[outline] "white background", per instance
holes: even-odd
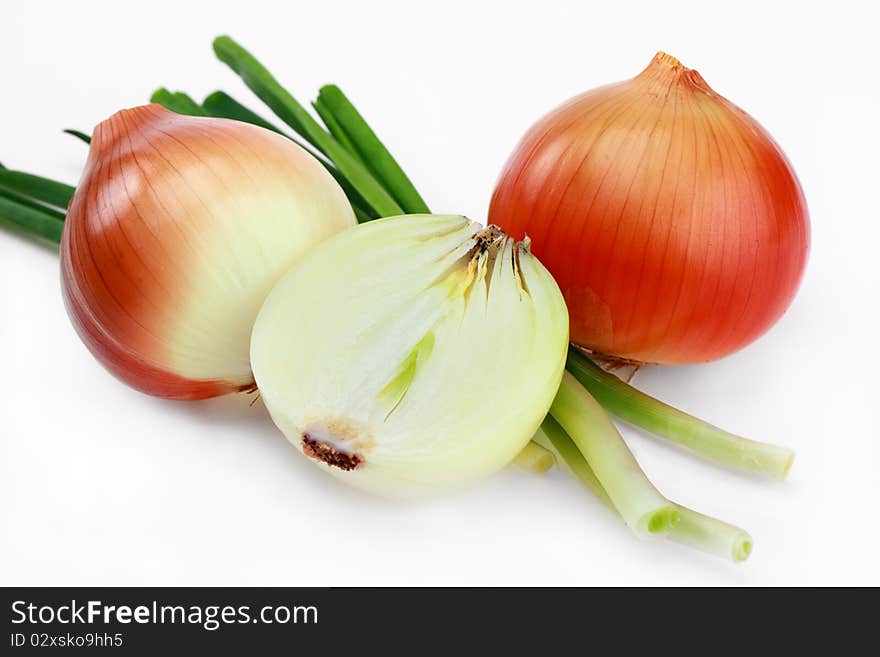
[[[880,5],[873,2],[598,3],[362,2],[121,2],[16,2],[5,7],[1,24],[0,162],[75,183],[87,149],[59,129],[88,129],[117,109],[142,103],[157,85],[186,90],[199,97],[221,87],[257,109],[261,105],[211,53],[211,37],[228,32],[257,54],[302,101],[311,99],[321,84],[334,80],[346,89],[412,176],[433,208],[484,220],[494,181],[520,134],[539,116],[576,92],[637,74],[659,48],[671,52],[764,124],[788,153],[805,189],[813,221],[813,250],[800,295],[774,330],[743,352],[709,365],[643,370],[637,386],[732,431],[789,445],[799,453],[789,481],[779,485],[728,472],[690,458],[630,429],[624,435],[657,487],[676,500],[751,530],[757,544],[752,559],[738,566],[673,545],[640,542],[614,517],[560,472],[540,477],[509,470],[475,488],[417,505],[394,504],[351,492],[310,465],[274,430],[261,405],[234,398],[187,404],[152,400],[119,384],[92,359],[70,326],[60,300],[56,252],[0,231],[0,517],[0,584],[184,585],[497,584],[880,584],[880,425],[877,408],[880,261],[878,39]]]

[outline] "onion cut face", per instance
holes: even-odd
[[[260,393],[276,424],[294,445],[325,470],[357,487],[390,496],[405,497],[469,482],[503,468],[527,444],[545,416],[559,386],[566,357],[569,318],[557,283],[523,243],[516,243],[495,227],[484,228],[461,216],[414,215],[377,220],[333,237],[314,250],[273,289],[257,317],[252,338],[251,361]]]
[[[489,219],[515,237],[531,236],[535,252],[557,279],[570,308],[572,342],[604,355],[644,362],[675,364],[709,361],[731,353],[756,339],[780,317],[792,300],[804,270],[809,244],[809,221],[804,197],[794,172],[781,150],[753,118],[711,89],[701,75],[661,52],[641,74],[628,81],[595,89],[568,101],[535,124],[517,147],[504,168],[491,202]]]
[[[313,157],[286,138],[261,128],[235,121],[177,115],[155,104],[121,111],[95,128],[84,174],[69,207],[61,244],[62,288],[69,315],[86,346],[113,374],[137,389],[155,396],[195,400],[254,387],[249,358],[249,342],[255,316],[272,286],[310,247],[357,222],[342,189]]]

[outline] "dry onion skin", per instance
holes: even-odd
[[[196,400],[254,387],[249,358],[250,335],[257,312],[272,287],[307,250],[333,234],[357,224],[342,189],[312,156],[283,136],[239,121],[178,115],[156,104],[120,111],[95,128],[85,170],[69,208],[61,243],[62,288],[69,314],[83,342],[105,367],[130,386],[154,396]]]
[[[641,74],[630,80],[596,89],[571,99],[532,126],[507,162],[493,196],[488,219],[515,237],[531,236],[535,253],[555,276],[569,305],[572,341],[599,354],[641,362],[676,364],[714,360],[749,344],[775,323],[792,301],[806,264],[809,241],[809,221],[803,193],[792,167],[776,143],[752,117],[711,89],[700,74],[661,52]]]
[[[528,443],[548,411],[562,377],[568,341],[568,314],[557,284],[524,243],[516,243],[495,227],[485,228],[461,216],[413,215],[376,220],[340,234],[318,246],[272,290],[257,318],[252,337],[251,362],[260,393],[278,428],[314,463],[352,486],[393,497],[415,496],[479,479],[507,465]]]

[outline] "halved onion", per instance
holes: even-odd
[[[496,227],[484,228],[464,217],[421,215],[381,219],[339,234],[317,247],[277,285],[259,312],[252,337],[251,362],[260,393],[276,424],[294,445],[325,470],[355,486],[391,496],[407,496],[471,481],[506,466],[528,442],[545,416],[560,383],[567,351],[568,313],[555,280],[529,251],[528,243],[516,243]]]

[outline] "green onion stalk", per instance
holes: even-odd
[[[615,375],[604,370],[577,348],[570,347],[566,368],[597,400],[609,412],[625,422],[650,432],[710,461],[726,467],[781,479],[786,477],[794,459],[794,453],[787,448],[751,440],[730,433],[672,407],[636,389]]]
[[[620,501],[618,506],[611,498],[591,466],[585,454],[551,414],[546,417],[532,440],[550,453],[556,463],[566,470],[586,489],[642,536],[664,538],[734,562],[746,561],[752,551],[752,538],[745,530],[670,501],[659,494],[638,465],[617,430],[604,412],[598,412],[595,404],[581,398],[581,392],[569,382],[564,381],[554,403],[556,414],[569,420],[569,427],[589,451],[602,453],[599,466],[605,480],[610,481]],[[638,514],[639,507],[648,509],[647,514]]]
[[[606,372],[577,347],[570,347],[562,385],[544,422],[532,441],[515,461],[532,472],[544,472],[556,462],[618,515],[639,537],[668,539],[739,562],[751,553],[752,540],[745,531],[665,499],[642,471],[608,414],[717,464],[739,470],[784,479],[792,465],[792,451],[731,434],[642,393],[612,373]],[[311,104],[318,120],[249,52],[226,35],[214,40],[214,52],[287,127],[281,129],[221,90],[211,93],[200,103],[184,92],[158,88],[150,100],[178,113],[243,121],[279,133],[299,144],[323,164],[344,190],[359,222],[401,214],[427,214],[431,212],[409,177],[338,85],[325,85]],[[0,167],[0,218],[45,241],[59,243],[65,210],[75,189],[71,185]],[[90,135],[76,130],[64,131],[88,143]]]

